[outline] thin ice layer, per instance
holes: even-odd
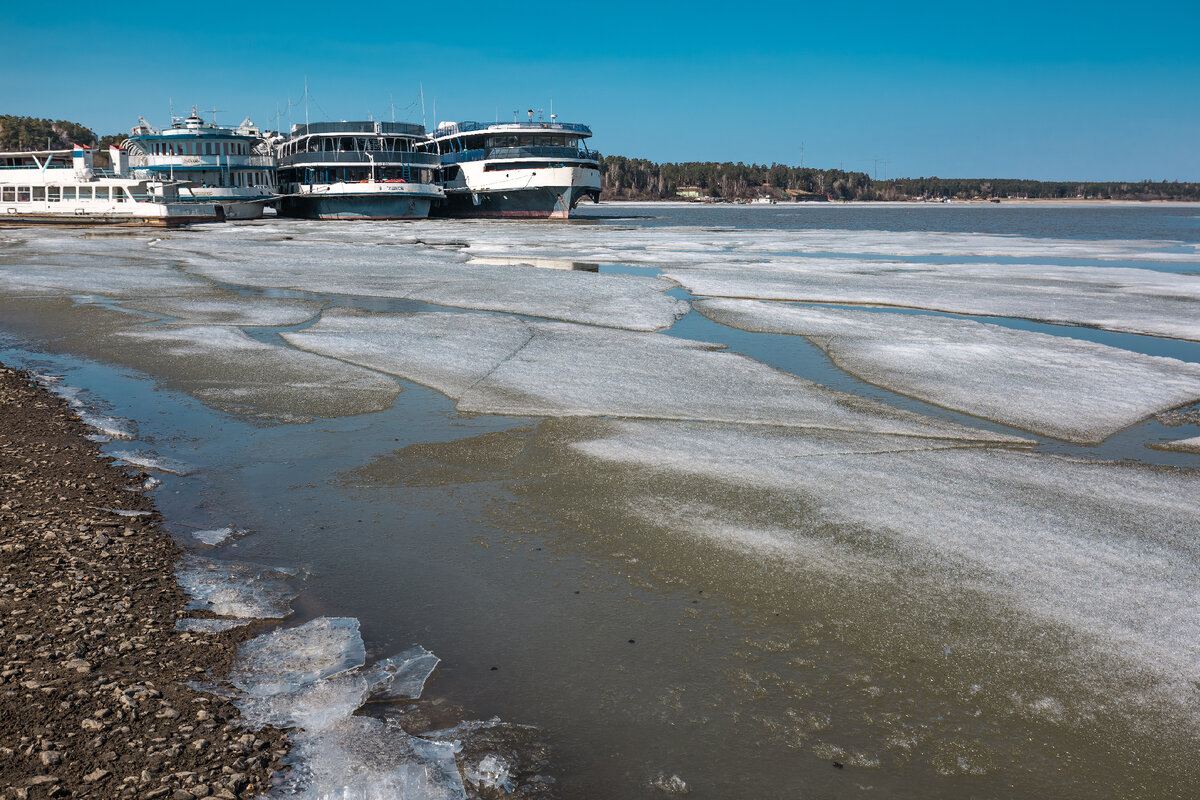
[[[106,454],[124,463],[150,470],[164,472],[181,476],[191,474],[192,468],[180,461],[151,452],[135,451],[121,449],[107,450]]]
[[[981,258],[990,257],[1033,259],[1081,259],[1114,261],[1181,262],[1200,261],[1200,252],[1195,245],[1166,240],[1075,239],[960,232],[826,229],[811,228],[765,229],[676,226],[639,227],[583,226],[537,231],[534,238],[525,230],[497,225],[475,225],[467,252],[474,256],[531,256],[572,260],[653,264],[691,264],[734,258],[750,259],[776,255],[801,255],[817,253],[860,254],[909,257],[938,256]],[[452,241],[456,233],[424,233],[422,242]]]
[[[253,620],[243,619],[197,618],[185,618],[177,620],[175,630],[183,632],[218,633],[251,624]]]
[[[321,304],[313,301],[256,297],[245,297],[230,294],[223,296],[169,297],[122,303],[122,307],[175,318],[194,324],[207,324],[248,327],[257,326],[288,326],[300,324],[314,317],[320,312]]]
[[[1000,442],[1019,442],[1016,438],[947,423],[832,390],[773,369],[714,345],[662,335],[626,332],[559,323],[534,323],[496,316],[430,314],[362,316],[333,313],[302,333],[284,334],[292,345],[434,386],[457,398],[460,410],[486,413],[556,416],[618,416],[719,421],[836,429]]]
[[[609,424],[610,433],[576,444],[577,453],[623,470],[635,466],[650,472],[704,477],[727,485],[781,493],[805,509],[806,528],[740,535],[735,520],[754,509],[735,509],[725,523],[708,514],[709,537],[715,525],[768,560],[789,556],[781,537],[830,537],[820,551],[842,570],[861,567],[864,580],[871,580],[871,561],[891,563],[911,579],[942,581],[998,597],[1041,623],[1052,623],[1073,631],[1135,668],[1158,676],[1166,702],[1192,703],[1195,664],[1200,660],[1200,611],[1193,600],[1200,591],[1200,473],[1069,459],[1003,449],[916,449],[879,452],[878,437],[840,433],[634,421]],[[802,557],[815,551],[803,541],[793,552]],[[917,589],[913,596],[938,597],[945,592]],[[866,559],[844,558],[848,548]]]
[[[283,582],[287,574],[281,570],[249,564],[216,560],[189,554],[184,557],[177,571],[177,582],[193,598],[188,604],[187,608],[208,610],[218,615],[245,619],[260,618],[283,618],[291,613],[290,603],[296,594]]]
[[[380,720],[353,714],[371,695],[386,692],[394,679],[410,687],[434,656],[420,647],[411,649],[364,670],[365,650],[355,618],[318,618],[296,628],[272,631],[241,645],[228,680],[239,690],[235,699],[245,722],[252,726],[272,725],[291,728],[293,767],[283,777],[286,796],[311,799],[376,800],[407,798],[414,800],[461,800],[465,795],[455,760],[453,743],[424,741]]]
[[[834,259],[780,259],[766,263],[670,270],[667,275],[700,296],[906,307],[980,316],[1017,317],[1064,325],[1082,325],[1110,330],[1200,341],[1200,277],[1141,269],[1074,267],[1043,265],[935,264]]]
[[[466,795],[455,760],[453,744],[425,741],[409,735],[399,728],[370,717],[347,717],[326,729],[319,738],[302,734],[295,736],[292,756],[300,758],[300,763],[285,779],[290,796],[307,800],[465,800]]]
[[[294,628],[278,629],[262,635],[240,646],[237,660],[229,676],[229,682],[251,696],[265,697],[286,692],[299,685],[311,684],[363,665],[365,661],[365,647],[359,633],[359,620],[352,618],[329,618],[321,617]]]
[[[1152,445],[1157,449],[1180,452],[1191,453],[1200,453],[1200,437],[1157,443]]]
[[[638,330],[656,330],[668,327],[689,310],[686,302],[664,294],[671,284],[658,278],[548,270],[525,266],[493,266],[467,263],[467,257],[456,250],[390,240],[386,231],[357,228],[351,238],[337,232],[321,232],[320,236],[282,239],[268,225],[234,231],[206,231],[201,245],[181,239],[163,244],[187,262],[189,271],[226,284],[283,288],[307,292],[409,299],[454,307],[498,311]]]
[[[1087,341],[934,316],[804,307],[740,300],[709,300],[696,303],[697,310],[719,323],[754,332],[803,335],[819,346],[839,367],[874,384],[945,407],[1063,439],[1083,443],[1098,443],[1119,430],[1151,415],[1200,398],[1200,365],[1127,351]]]
[[[398,654],[377,662],[372,669],[380,675],[381,679],[373,690],[372,699],[385,700],[406,698],[413,699],[420,697],[424,689],[425,683],[441,661],[438,657],[421,646],[415,646]]]
[[[274,416],[305,415],[332,417],[375,411],[389,407],[400,389],[394,380],[358,367],[254,339],[237,328],[213,325],[160,324],[140,326],[113,334],[108,340],[124,361],[136,367],[171,377],[181,388],[201,400],[219,406]]]

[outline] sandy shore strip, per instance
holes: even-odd
[[[187,598],[174,577],[182,551],[162,528],[151,500],[140,492],[145,477],[114,466],[85,435],[90,432],[63,400],[50,395],[27,373],[0,366],[0,799],[5,800],[48,798],[251,798],[266,792],[288,746],[283,733],[270,728],[250,733],[236,723],[239,711],[226,699],[188,689],[183,682],[226,673],[245,628],[211,635],[175,631],[175,622],[184,617]]]

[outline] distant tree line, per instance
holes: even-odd
[[[12,115],[0,115],[0,151],[51,150],[70,149],[75,143],[106,150],[111,144],[118,144],[127,137],[122,133],[98,137],[94,131],[78,123],[64,120],[54,120]]]
[[[601,164],[604,196],[611,199],[678,199],[689,196],[731,199],[749,199],[760,197],[871,201],[949,198],[964,200],[992,198],[1158,200],[1200,200],[1200,183],[1155,181],[1127,182],[1058,182],[1012,179],[973,179],[909,178],[874,180],[866,173],[804,167],[717,162],[658,163],[619,156],[605,156]]]

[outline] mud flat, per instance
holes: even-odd
[[[227,673],[238,642],[247,637],[246,628],[208,634],[175,631],[189,600],[174,578],[182,551],[161,528],[152,501],[141,492],[146,476],[114,466],[85,435],[89,431],[65,402],[49,394],[26,373],[0,366],[0,798],[246,798],[266,792],[289,747],[281,731],[268,727],[251,733],[237,722],[239,712],[229,700],[189,689],[184,682]]]

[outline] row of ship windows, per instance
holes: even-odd
[[[71,202],[92,200],[122,202],[134,199],[123,187],[80,187],[6,186],[0,188],[0,202]]]
[[[151,154],[156,155],[248,155],[248,149],[245,143],[224,141],[226,142],[156,142],[151,145]]]

